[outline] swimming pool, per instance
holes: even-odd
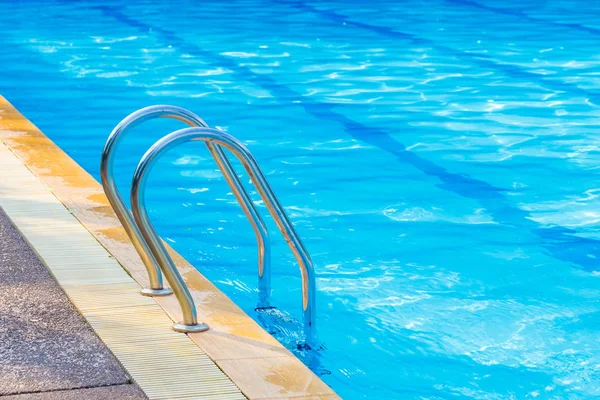
[[[185,107],[241,139],[254,153],[312,255],[317,271],[319,336],[324,347],[316,357],[298,352],[344,399],[467,398],[587,398],[599,395],[600,333],[600,298],[597,170],[600,166],[600,57],[597,52],[600,6],[591,2],[525,1],[511,7],[502,1],[362,2],[246,0],[234,6],[184,1],[175,6],[158,2],[7,2],[1,1],[0,92],[98,179],[100,149],[113,126],[128,113],[146,105],[165,103]],[[171,151],[151,175],[147,197],[150,213],[161,235],[236,302],[293,350],[300,337],[300,278],[293,258],[268,217],[273,239],[273,298],[280,314],[266,319],[256,313],[256,243],[249,225],[203,146],[191,144]],[[172,121],[153,121],[126,139],[117,166],[119,184],[125,191],[138,159],[158,137],[182,126]]]

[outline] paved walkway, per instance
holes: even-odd
[[[4,212],[0,210],[0,399],[62,400],[79,399],[100,400],[107,399],[147,399],[143,393],[131,380],[115,358],[104,345],[73,306],[57,283],[14,227]]]

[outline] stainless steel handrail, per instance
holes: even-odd
[[[160,265],[180,304],[184,320],[173,327],[177,330],[184,331],[198,325],[194,301],[182,278],[158,236],[147,214],[145,204],[145,192],[146,180],[149,172],[163,153],[180,144],[191,141],[200,141],[224,147],[233,153],[243,165],[297,260],[301,272],[302,280],[303,314],[305,334],[308,343],[312,343],[316,336],[315,315],[315,277],[313,264],[309,255],[288,217],[250,151],[239,141],[231,135],[215,129],[194,127],[178,130],[158,140],[144,155],[135,171],[132,183],[131,202],[134,219],[154,256]]]
[[[113,173],[115,151],[128,132],[145,121],[157,118],[167,118],[179,120],[190,126],[204,127],[208,126],[205,121],[195,114],[183,108],[169,105],[158,105],[143,108],[127,116],[114,128],[107,140],[102,154],[100,167],[102,184],[109,201],[147,269],[149,278],[149,287],[141,290],[142,294],[150,296],[168,295],[172,293],[171,289],[163,287],[161,271],[145,240],[141,234],[130,212],[127,208],[116,186]],[[255,232],[258,244],[259,308],[269,307],[271,290],[270,281],[270,245],[266,226],[250,197],[241,183],[224,151],[218,146],[207,143],[208,148]]]

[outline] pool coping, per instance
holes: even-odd
[[[170,328],[171,321],[164,311],[152,298],[139,295],[140,286],[64,206],[53,193],[0,141],[0,170],[3,178],[0,184],[0,205],[12,224],[56,282],[78,313],[85,319],[87,326],[105,346],[102,350],[111,352],[121,366],[150,400],[179,399],[183,398],[243,400],[247,398],[223,371],[187,336],[178,334]],[[58,362],[81,370],[81,366],[73,366],[74,360],[68,361],[56,354],[52,356],[44,355],[44,345],[33,339],[25,342],[34,350],[40,348],[35,354],[39,358],[58,356]],[[36,305],[40,311],[53,306],[50,293],[37,292]],[[58,331],[49,324],[40,323],[40,318],[27,319],[26,325],[36,325],[48,335]],[[26,379],[20,385],[25,392],[36,392],[35,379]],[[69,342],[61,344],[67,354],[77,354],[77,347]],[[79,387],[93,387],[93,379],[88,375]],[[29,287],[33,293],[42,283],[36,280]],[[54,375],[46,365],[42,369],[50,380]],[[19,349],[12,347],[13,355],[19,358]],[[88,357],[94,357],[92,348]],[[36,366],[25,361],[30,368]],[[52,322],[62,324],[58,319]],[[103,367],[96,362],[96,368]]]
[[[238,386],[244,395],[250,399],[339,399],[338,395],[297,358],[261,327],[213,284],[180,255],[167,245],[168,249],[185,281],[196,303],[199,318],[211,327],[207,332],[188,334],[189,338]],[[7,99],[0,95],[0,140],[53,194],[79,222],[118,262],[127,273],[141,286],[147,286],[147,274],[144,266],[112,209],[100,184],[13,106]],[[182,319],[179,306],[174,296],[152,298],[174,322]]]

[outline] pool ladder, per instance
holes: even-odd
[[[204,141],[211,154],[254,230],[258,244],[258,281],[259,297],[257,309],[271,308],[271,277],[270,246],[267,228],[253,201],[242,184],[224,150],[229,150],[242,164],[296,259],[301,272],[303,323],[307,343],[312,343],[316,336],[315,315],[315,278],[313,265],[309,254],[252,154],[241,142],[231,135],[220,130],[209,128],[205,121],[192,112],[176,106],[158,105],[140,109],[123,119],[111,132],[103,149],[100,168],[102,184],[111,205],[147,269],[150,285],[140,291],[143,296],[158,296],[175,295],[182,310],[183,320],[174,324],[173,329],[180,332],[196,332],[208,330],[208,326],[198,321],[194,299],[161,240],[157,234],[146,210],[145,197],[146,180],[150,171],[162,154],[177,145],[192,141]],[[190,126],[166,135],[151,146],[141,159],[134,173],[131,188],[131,212],[126,206],[116,186],[114,178],[114,153],[127,133],[145,121],[157,118],[168,118],[178,120]],[[163,286],[162,277],[163,272],[172,290]]]

